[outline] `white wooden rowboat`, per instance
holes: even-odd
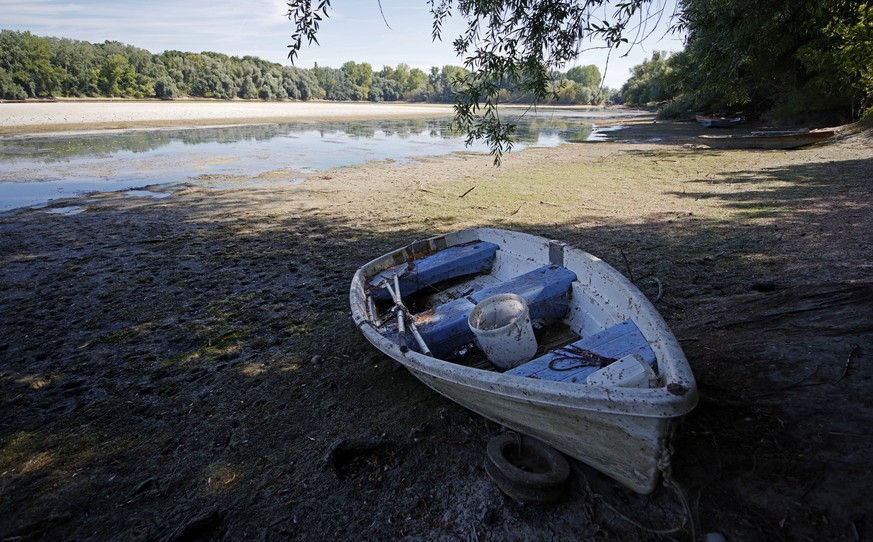
[[[696,383],[678,341],[648,299],[621,274],[591,254],[556,241],[518,232],[486,228],[476,228],[433,237],[390,252],[360,267],[352,280],[350,298],[353,319],[368,340],[434,390],[472,410],[511,429],[536,438],[610,476],[643,495],[656,489],[661,470],[669,463],[669,439],[672,423],[695,407],[697,399]],[[467,318],[477,303],[496,293],[517,293],[527,301],[539,345],[534,359],[507,371],[496,370],[474,345]],[[600,374],[618,360],[642,359],[654,369],[655,377],[634,388],[588,383],[588,376]]]

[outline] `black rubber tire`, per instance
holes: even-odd
[[[544,503],[557,501],[562,494],[570,472],[569,465],[564,457],[557,451],[538,440],[527,437],[521,437],[512,433],[504,433],[489,440],[484,466],[487,473],[502,492],[515,500],[526,503]],[[520,451],[517,445],[521,442]]]

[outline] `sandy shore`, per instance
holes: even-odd
[[[126,101],[73,101],[63,100],[51,102],[0,103],[0,135],[12,135],[77,130],[146,127],[164,127],[184,125],[211,125],[343,119],[373,119],[448,116],[452,114],[451,106],[431,104],[388,104],[340,102],[274,102],[252,101]]]

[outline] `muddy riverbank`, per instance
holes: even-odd
[[[685,540],[716,532],[731,540],[862,540],[873,536],[871,461],[873,311],[873,199],[868,176],[873,160],[869,132],[844,130],[834,142],[794,151],[715,151],[682,147],[695,141],[687,126],[636,122],[646,144],[587,143],[512,153],[497,170],[489,157],[464,153],[401,164],[379,162],[315,173],[299,184],[267,184],[234,189],[183,188],[164,198],[106,193],[0,215],[0,538],[90,540],[394,539],[441,540]],[[680,427],[675,441],[674,476],[687,498],[688,508],[668,489],[640,498],[577,463],[571,488],[557,505],[522,507],[502,496],[481,468],[486,443],[500,428],[436,395],[365,342],[348,317],[349,278],[362,262],[418,238],[475,225],[512,228],[567,241],[604,259],[634,280],[653,300],[664,286],[657,307],[673,327],[698,377],[702,401]],[[678,533],[654,534],[681,525],[688,509],[692,517]],[[47,212],[73,206],[77,214]]]

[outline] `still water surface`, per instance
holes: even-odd
[[[43,205],[53,199],[72,197],[95,191],[114,191],[156,185],[188,184],[221,187],[220,178],[243,175],[255,183],[259,174],[278,171],[287,172],[287,182],[301,182],[303,175],[319,170],[377,160],[390,160],[400,163],[419,157],[442,155],[461,151],[488,152],[480,143],[466,147],[462,135],[450,129],[450,119],[417,119],[411,120],[323,122],[233,126],[164,130],[74,133],[37,137],[0,138],[0,211],[26,206]],[[526,114],[518,123],[518,141],[513,150],[534,146],[554,146],[565,142],[584,141],[590,137],[596,112],[585,114]]]

